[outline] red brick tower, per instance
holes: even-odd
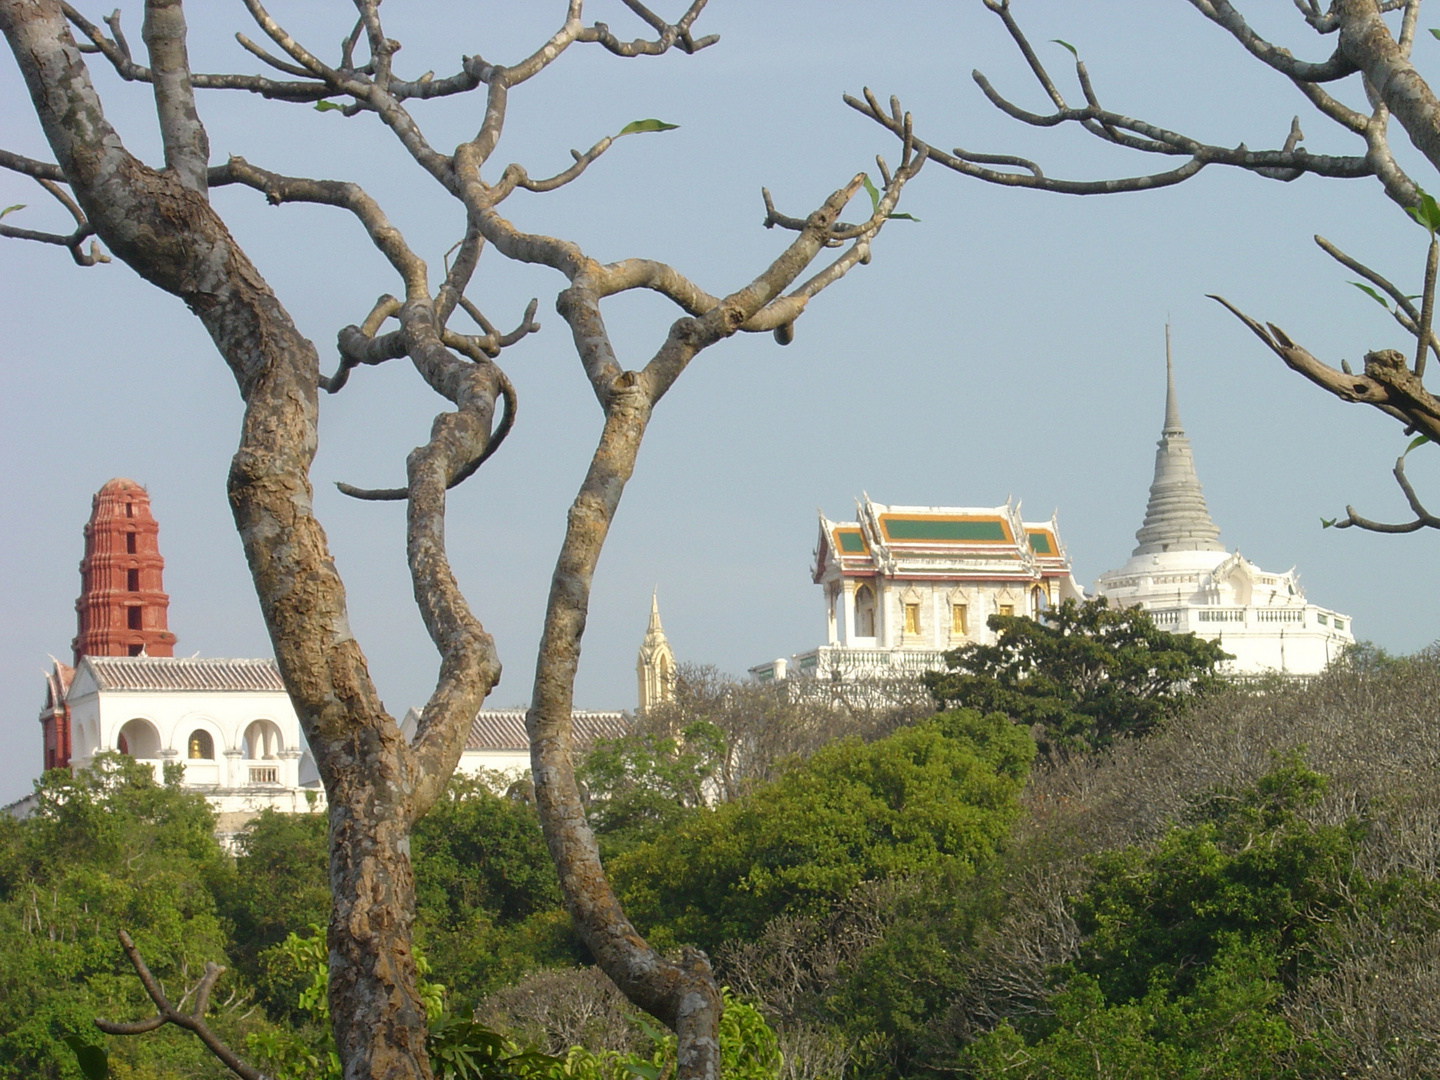
[[[85,552],[80,568],[83,589],[76,602],[78,633],[72,644],[77,666],[81,656],[172,656],[175,636],[167,630],[168,597],[163,591],[163,559],[158,550],[158,525],[151,513],[147,492],[133,481],[117,478],[107,482],[93,498],[91,518],[84,528]]]

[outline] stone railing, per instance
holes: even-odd
[[[1245,619],[1245,612],[1243,608],[1216,609],[1198,608],[1196,612],[1197,622],[1234,622],[1243,623]]]
[[[248,767],[248,781],[251,786],[274,785],[279,785],[279,773],[278,766],[252,765]]]
[[[794,658],[796,666],[802,672],[812,671],[821,676],[852,678],[919,675],[927,671],[944,669],[944,652],[939,650],[849,648],[842,646],[825,646]]]

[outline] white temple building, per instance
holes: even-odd
[[[1282,573],[1267,572],[1219,542],[1219,530],[1210,518],[1195,469],[1191,446],[1180,422],[1167,334],[1167,393],[1164,420],[1144,522],[1136,537],[1139,543],[1124,566],[1099,576],[1094,592],[1121,606],[1138,606],[1147,611],[1160,629],[1213,639],[1236,658],[1225,666],[1231,674],[1250,675],[1272,672],[1295,675],[1316,674],[1355,641],[1349,616],[1307,602],[1294,568]]]
[[[763,681],[808,675],[838,680],[914,675],[944,666],[942,653],[968,643],[995,640],[986,620],[993,614],[1034,616],[1068,599],[1084,599],[1075,580],[1053,516],[1045,522],[1023,522],[1018,504],[979,508],[893,506],[874,503],[865,495],[857,503],[857,521],[834,522],[821,515],[812,579],[824,589],[827,617],[827,643],[817,649],[750,668],[751,675]]]
[[[53,660],[42,719],[62,717],[69,733],[69,768],[85,768],[97,753],[118,751],[152,767],[160,781],[167,765],[179,766],[184,787],[204,794],[217,813],[217,833],[231,834],[263,808],[287,812],[311,812],[325,808],[325,794],[302,737],[298,719],[273,660],[83,655],[74,668]]]

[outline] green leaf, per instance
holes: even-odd
[[[1388,311],[1390,310],[1389,302],[1384,298],[1374,289],[1369,286],[1357,281],[1348,282],[1369,296],[1373,299]]]
[[[1069,51],[1075,58],[1078,62],[1078,52],[1074,46],[1064,40],[1058,39],[1050,39],[1052,42],[1060,45]]]
[[[622,136],[633,133],[660,132],[677,129],[680,125],[668,123],[654,118],[649,118],[631,122],[623,127],[618,134]]]
[[[73,1034],[65,1037],[63,1041],[70,1046],[76,1057],[79,1068],[86,1080],[109,1080],[108,1055],[104,1049],[87,1043],[78,1036]]]
[[[343,106],[335,102],[323,99],[315,103],[314,110],[324,112],[331,111],[343,111]]]
[[[1406,207],[1407,211],[1418,223],[1427,228],[1433,237],[1440,228],[1440,208],[1433,196],[1417,188],[1419,192],[1421,201],[1419,207]]]
[[[622,1066],[626,1071],[642,1080],[659,1080],[661,1070],[659,1066],[647,1062],[635,1061],[623,1061]]]
[[[1423,433],[1413,438],[1407,446],[1403,456],[1406,456],[1411,451],[1419,446],[1431,441],[1429,437]]]
[[[1431,28],[1429,32],[1438,39],[1440,39],[1440,29]]]
[[[872,202],[872,213],[877,210],[880,199],[880,193],[866,173],[863,178],[863,185]],[[894,219],[907,220],[919,223],[919,219],[908,213],[896,212],[887,213],[887,219]]]
[[[868,176],[868,174],[863,174],[863,185],[871,200],[872,204],[872,212],[878,208],[878,204],[880,197],[878,190]]]
[[[0,210],[0,219],[11,213],[25,208],[27,204],[15,204]]]
[[[1322,529],[1323,528],[1327,529],[1335,526],[1338,519],[1334,518],[1330,519],[1321,518]]]

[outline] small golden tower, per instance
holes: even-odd
[[[643,714],[653,706],[675,700],[675,659],[662,627],[658,609],[658,592],[652,596],[652,607],[648,628],[639,651],[637,663],[638,689],[638,712]]]

